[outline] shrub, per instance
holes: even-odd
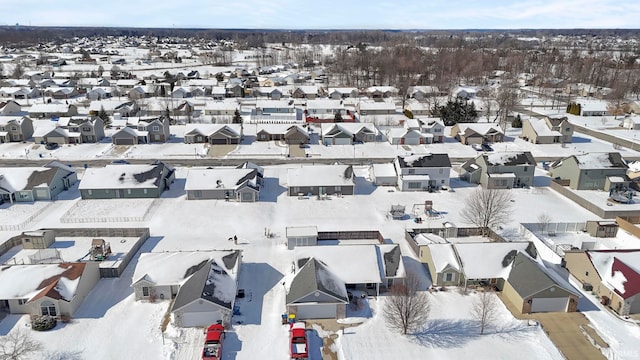
[[[55,327],[57,323],[57,319],[56,318],[49,315],[42,315],[44,316],[37,317],[32,323],[32,329],[38,331],[44,331],[49,330]]]

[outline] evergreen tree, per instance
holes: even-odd
[[[513,120],[511,126],[514,128],[522,128],[522,122],[520,114],[518,114]]]
[[[109,116],[102,106],[101,107],[97,115],[100,119],[102,119],[105,126],[105,127],[109,127],[111,123],[111,120]]]
[[[451,126],[457,123],[466,123],[475,122],[478,116],[478,113],[473,102],[470,103],[466,101],[458,100],[455,101],[449,100],[444,106],[436,106],[435,113],[440,116],[446,126]]]
[[[334,122],[339,123],[339,122],[343,122],[343,118],[341,113],[338,111],[337,113],[336,111],[334,118]]]
[[[236,109],[234,113],[232,121],[233,123],[242,124],[243,122],[242,116],[241,115],[238,109]]]

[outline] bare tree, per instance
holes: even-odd
[[[492,324],[495,320],[497,315],[498,305],[495,294],[492,291],[480,292],[473,302],[471,309],[471,316],[480,323],[480,335],[484,334],[486,328]]]
[[[548,231],[549,225],[551,221],[551,217],[546,213],[542,213],[537,217],[538,222],[538,226],[540,230],[540,232],[544,234],[544,233]]]
[[[409,272],[403,285],[394,285],[391,289],[391,295],[386,298],[384,310],[383,311],[386,322],[391,328],[401,332],[405,335],[410,332],[417,330],[423,326],[427,320],[430,312],[431,307],[427,292],[419,291],[419,277],[414,272]]]
[[[508,116],[509,114],[517,104],[517,94],[516,89],[508,85],[503,85],[498,92],[496,98],[497,107],[497,111],[496,118],[500,127],[502,128],[503,132],[506,130]]]
[[[14,331],[5,336],[0,339],[0,360],[18,360],[27,358],[36,353],[42,350],[42,344],[36,340],[34,340],[26,330],[17,330],[19,331]]]
[[[511,211],[511,202],[512,198],[511,193],[507,190],[488,189],[478,188],[465,200],[465,207],[461,210],[461,215],[464,220],[481,228],[482,230],[482,236],[487,236],[489,227],[502,225],[509,220]]]

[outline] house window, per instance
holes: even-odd
[[[565,132],[570,132],[571,129],[568,127],[566,129],[565,127]]]
[[[454,281],[454,274],[452,273],[445,273],[444,275],[445,281],[448,282]]]
[[[18,299],[18,305],[23,305],[27,303],[28,299]]]
[[[408,186],[409,189],[419,189],[421,187],[421,183],[419,182],[409,182],[407,186]]]
[[[40,304],[41,315],[44,315],[57,316],[57,311],[55,306],[52,302],[46,301],[45,301]]]
[[[88,191],[87,189],[87,194],[90,195],[92,195],[92,191],[90,188]]]
[[[149,189],[143,189],[143,193],[146,194],[147,194],[148,190]]]
[[[439,174],[443,174],[443,170],[441,167],[439,170]]]
[[[17,131],[17,127],[16,126],[12,126],[10,127],[11,131]]]
[[[83,126],[82,131],[89,132],[91,131],[91,128],[89,127],[84,127]]]
[[[524,166],[523,169],[524,172],[527,172],[528,171],[528,167],[526,166]]]
[[[152,126],[152,131],[156,132],[159,131],[159,126]]]
[[[127,189],[127,194],[131,195],[129,194],[131,194],[131,189]]]
[[[408,174],[413,175],[411,174],[415,174],[415,169],[408,169]]]
[[[149,291],[149,287],[142,287],[142,293],[144,297],[148,297],[150,292]]]
[[[336,192],[340,192],[341,190],[341,186],[335,186],[334,189]]]

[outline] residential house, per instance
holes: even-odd
[[[566,116],[548,116],[544,118],[544,120],[548,127],[553,131],[557,131],[562,134],[562,143],[571,143],[574,130],[574,125],[570,122]]]
[[[357,142],[375,142],[379,133],[376,127],[370,123],[321,123],[321,131],[322,143],[325,145],[351,145]]]
[[[582,284],[583,289],[591,291],[599,298],[600,302],[608,306],[622,316],[640,313],[640,250],[636,249],[626,250],[577,250],[565,251],[565,261],[567,270]]]
[[[527,141],[537,144],[568,143],[572,141],[574,126],[568,121],[567,117],[557,118],[546,117],[543,119],[530,118],[523,121],[522,133],[521,138]]]
[[[386,136],[388,142],[393,145],[412,145],[427,144],[432,142],[432,137],[419,131],[420,130],[410,129],[406,127],[395,127],[387,129],[385,136]]]
[[[313,166],[302,166],[298,168],[288,169],[287,180],[288,196],[310,195],[324,196],[327,195],[353,195],[355,192],[355,186],[353,170],[352,166],[346,165],[317,165]]]
[[[239,124],[187,124],[185,128],[184,137],[184,143],[207,143],[213,145],[220,145],[239,144],[242,136],[242,129]]]
[[[111,84],[109,80],[104,78],[84,78],[84,77],[77,80],[76,87],[80,93],[88,93],[92,89],[97,87],[100,88],[111,88]]]
[[[444,140],[444,133],[445,127],[441,120],[434,118],[418,118],[417,121],[419,125],[419,130],[424,134],[429,134],[432,136],[427,136],[427,139],[431,139],[432,143],[442,143]]]
[[[82,140],[80,132],[73,132],[64,128],[58,127],[54,125],[52,126],[41,126],[36,129],[33,134],[34,142],[42,144],[48,143],[65,144],[79,144]]]
[[[100,87],[97,86],[90,89],[86,94],[87,99],[92,100],[97,100],[108,99],[118,95],[117,89],[110,87],[106,86]]]
[[[320,94],[320,88],[317,86],[299,86],[295,88],[296,89],[292,92],[292,96],[293,98],[316,99]]]
[[[337,100],[341,99],[350,98],[357,98],[359,94],[357,88],[353,87],[338,87],[334,88],[329,88],[328,91],[328,97],[331,99]]]
[[[398,96],[399,90],[392,86],[371,86],[366,89],[365,92],[367,96],[373,99],[389,98]]]
[[[55,264],[10,265],[0,268],[0,309],[13,314],[29,314],[33,316],[49,315],[61,319],[69,319],[79,307],[98,281],[100,277],[97,262],[80,262]]]
[[[98,142],[105,137],[104,124],[103,120],[96,116],[91,117],[63,117],[58,120],[57,126],[67,130],[71,132],[80,134],[80,143],[94,143]]]
[[[16,99],[14,100],[23,99],[28,99],[33,98],[40,97],[41,93],[37,88],[12,86],[10,87],[0,87],[0,97],[5,98]]]
[[[496,125],[492,123],[458,123],[451,127],[450,137],[454,137],[457,140],[466,145],[477,144],[501,142],[503,141],[504,135],[503,131]]]
[[[275,100],[280,100],[283,96],[283,91],[276,87],[270,86],[272,87],[258,87],[254,89],[254,94],[257,98],[258,96],[265,97]]]
[[[247,168],[211,168],[209,169],[190,169],[186,178],[185,189],[188,200],[217,199],[232,200],[240,202],[253,202],[258,201],[261,184],[257,169]]]
[[[634,116],[626,115],[622,120],[620,124],[620,126],[626,129],[633,130],[640,130],[640,116]]]
[[[441,91],[435,86],[410,86],[407,91],[407,95],[411,98],[421,101],[431,97],[439,96]]]
[[[256,133],[256,137],[257,141],[283,141],[288,144],[298,145],[299,144],[308,144],[310,139],[309,133],[300,125],[282,124],[262,124],[257,126]]]
[[[29,118],[25,116],[0,116],[0,143],[24,141],[32,137],[34,130],[33,125],[33,121]]]
[[[477,93],[477,90],[473,88],[464,86],[459,86],[452,91],[452,96],[458,99],[465,100],[470,100],[475,98]]]
[[[138,131],[147,134],[148,142],[167,142],[171,136],[170,131],[170,118],[166,116],[162,116],[158,117],[153,117],[140,119],[138,126]]]
[[[510,189],[516,187],[533,186],[536,161],[530,152],[498,152],[494,153],[485,153],[467,161],[461,166],[460,174],[460,178],[466,181],[482,185],[486,189]]]
[[[350,291],[357,290],[363,291],[377,296],[381,289],[388,289],[395,284],[403,284],[406,273],[399,246],[395,244],[382,245],[314,246],[297,247],[294,264],[295,274],[289,285],[285,299],[288,313],[295,314],[297,319],[333,319],[346,317],[349,310],[346,307],[352,299],[349,295]]]
[[[378,102],[370,101],[361,101],[356,104],[356,110],[359,115],[392,115],[396,113],[396,107],[395,103],[391,102],[386,102],[382,101]]]
[[[405,102],[405,110],[407,110],[415,117],[422,117],[422,116],[426,117],[431,116],[432,110],[433,105],[426,102],[422,102],[412,99],[410,99]]]
[[[139,109],[138,104],[134,101],[112,99],[106,100],[95,100],[90,102],[89,109],[89,113],[93,115],[97,115],[103,109],[109,116],[118,115],[121,117],[127,117],[134,116],[138,113]]]
[[[31,202],[41,200],[54,200],[60,193],[69,189],[77,182],[77,174],[74,169],[57,161],[53,161],[41,167],[14,167],[0,168],[0,202]]]
[[[626,178],[626,174],[628,166],[620,153],[590,153],[578,155],[572,155],[552,163],[550,167],[550,176],[555,179],[569,180],[569,187],[576,190],[604,190],[608,178],[615,177]]]
[[[394,163],[391,162],[387,163],[372,164],[370,168],[370,172],[373,182],[377,186],[397,186],[398,181],[398,177]]]
[[[127,97],[131,100],[138,100],[152,97],[156,95],[158,88],[154,85],[139,85],[129,89],[126,93]]]
[[[434,286],[490,286],[502,292],[504,299],[508,300],[520,313],[555,312],[576,312],[579,293],[567,282],[545,267],[532,243],[525,242],[487,243],[462,243],[432,242],[425,237],[415,237],[418,243],[420,260],[428,269]]]
[[[451,164],[448,154],[429,154],[402,156],[398,156],[395,160],[396,169],[398,176],[397,185],[401,191],[416,191],[427,190],[429,191],[436,190],[444,186],[448,187],[450,178]]]
[[[231,101],[210,101],[206,103],[204,110],[204,114],[211,117],[213,122],[223,123],[221,122],[231,123],[234,114],[240,107],[237,101],[233,100]]]
[[[241,264],[241,252],[237,250],[215,250],[211,251],[192,251],[149,253],[140,254],[132,280],[132,285],[136,300],[165,300],[174,299],[170,309],[174,316],[175,325],[183,327],[204,327],[219,321],[226,325],[230,324],[237,290],[237,279]]]
[[[39,118],[52,118],[66,116],[73,116],[78,115],[78,111],[76,106],[72,104],[68,104],[53,102],[49,103],[41,104],[34,104],[30,107],[28,111],[29,117],[34,119]]]
[[[306,103],[306,116],[308,117],[323,118],[334,119],[337,113],[346,116],[347,111],[344,106],[341,100],[323,99],[315,99],[313,100],[308,100]]]
[[[113,133],[111,137],[113,145],[132,145],[145,144],[149,142],[149,135],[147,131],[142,131],[126,126],[128,127],[123,127]]]
[[[6,101],[0,101],[0,116],[11,116],[16,115],[22,111],[21,106],[20,104],[13,100],[8,100]]]
[[[73,87],[50,87],[45,90],[44,94],[54,99],[69,99],[74,97],[78,95],[77,90]]]
[[[110,165],[100,168],[90,168],[86,169],[79,186],[82,199],[101,199],[124,198],[159,198],[164,191],[167,190],[175,178],[175,171],[173,167],[159,161],[151,165],[124,164]]]
[[[608,101],[600,100],[584,100],[576,102],[580,105],[580,116],[605,116],[610,115],[609,106]]]

